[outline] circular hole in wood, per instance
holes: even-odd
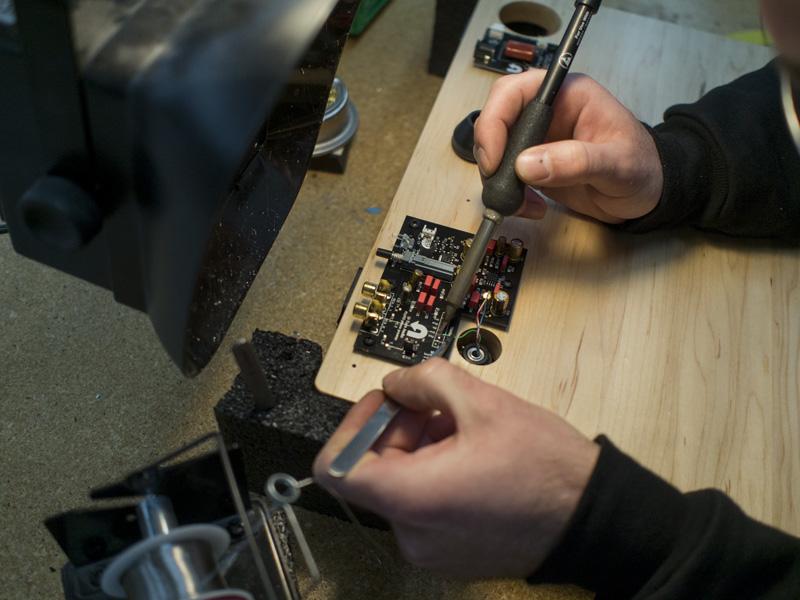
[[[480,330],[480,340],[477,339],[476,328],[464,330],[459,337],[456,345],[459,353],[464,360],[473,365],[486,365],[495,362],[500,356],[502,352],[502,344],[495,334],[483,328]]]
[[[502,7],[499,14],[500,20],[507,28],[519,34],[534,37],[548,36],[557,32],[561,26],[561,21],[557,13],[549,7],[534,2],[522,1],[508,3]]]

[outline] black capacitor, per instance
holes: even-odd
[[[505,236],[501,236],[497,238],[497,243],[495,249],[495,255],[502,256],[506,253],[507,249],[507,240]]]

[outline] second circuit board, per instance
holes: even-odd
[[[354,348],[356,352],[380,357],[401,364],[414,364],[443,352],[443,345],[450,345],[457,320],[446,331],[439,331],[447,293],[473,237],[470,233],[408,216],[405,220],[392,249],[378,249],[378,256],[388,260],[379,282],[365,282],[361,291],[363,299],[354,306],[353,315],[361,321]],[[463,304],[461,317],[473,319],[479,317],[483,325],[506,330],[510,324],[527,250],[520,239],[509,240],[501,236],[488,243],[482,264],[475,276]]]
[[[477,41],[473,57],[475,66],[481,68],[504,74],[511,74],[520,73],[531,68],[547,69],[555,58],[558,45],[540,43],[536,39],[512,33],[499,25],[487,28],[483,38]]]

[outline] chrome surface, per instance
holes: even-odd
[[[338,478],[345,477],[374,444],[400,410],[400,406],[390,401],[386,400],[365,424],[362,428],[334,460],[327,471],[332,476]]]

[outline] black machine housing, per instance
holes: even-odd
[[[166,350],[186,375],[194,375],[210,360],[278,233],[303,180],[321,122],[333,78],[358,0],[0,0],[0,219],[6,220],[16,252],[111,290],[118,301],[148,314]]]

